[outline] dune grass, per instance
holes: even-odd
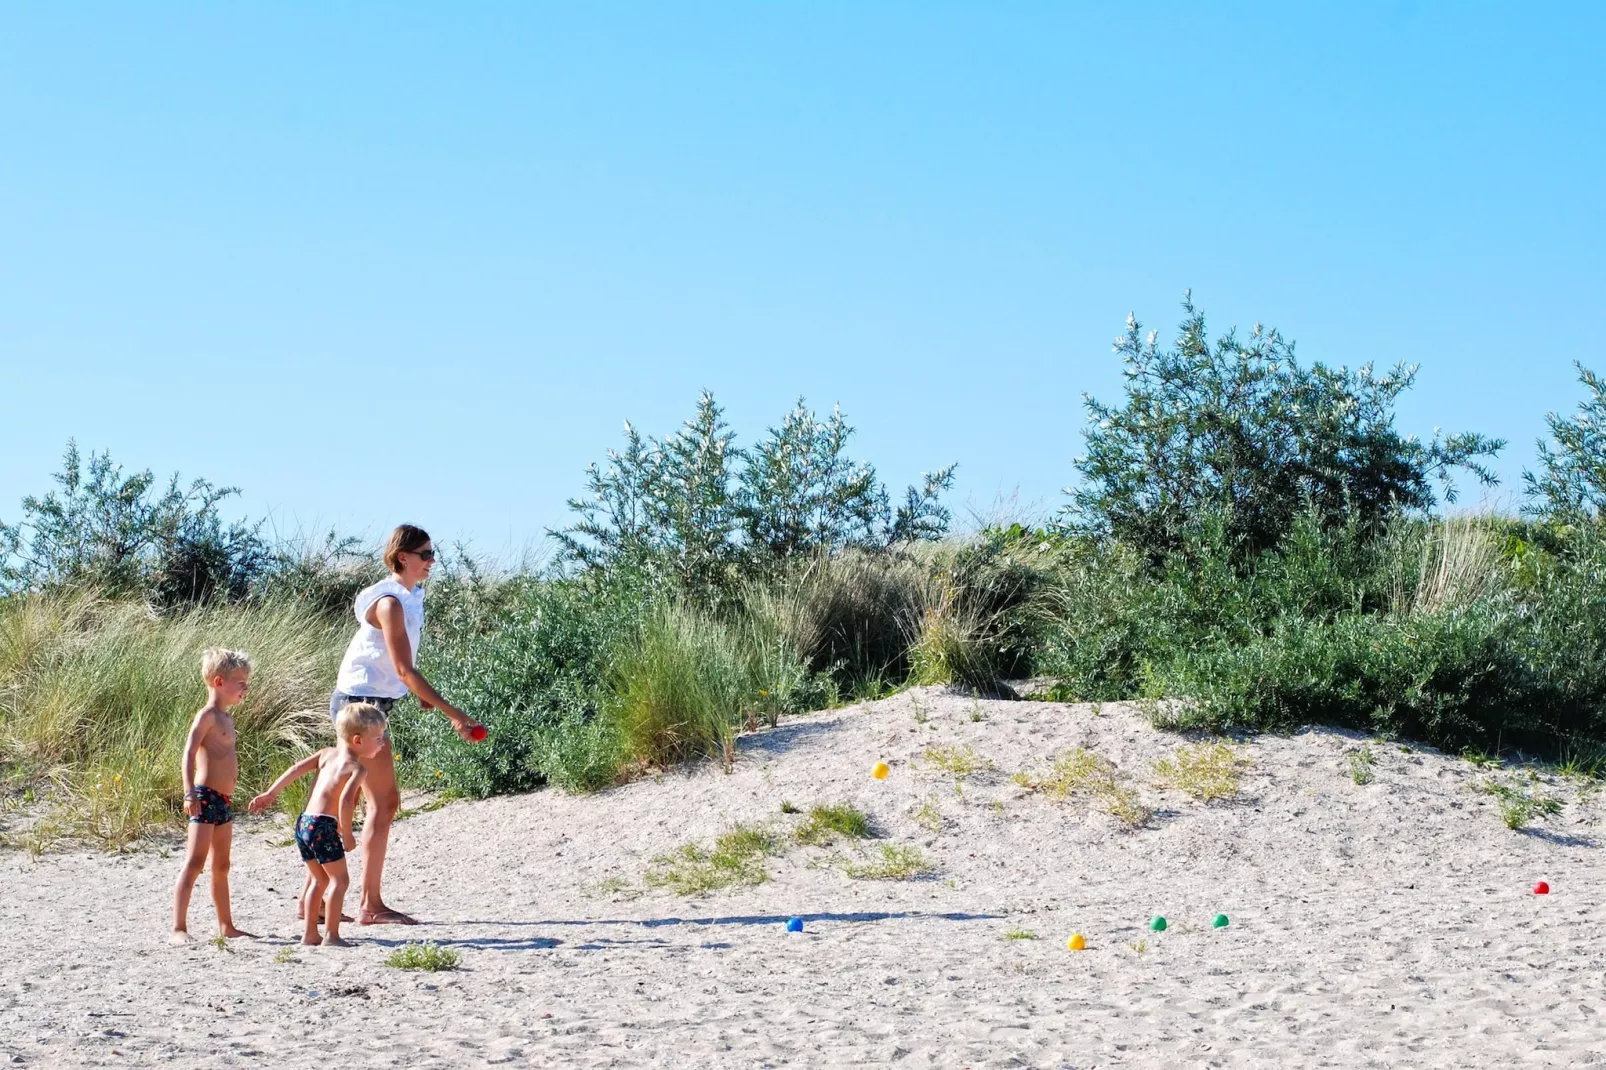
[[[459,969],[461,962],[461,953],[454,948],[444,948],[432,941],[408,943],[394,950],[383,963],[388,967],[412,971],[438,972]]]
[[[868,861],[846,863],[842,869],[850,878],[873,880],[906,880],[921,876],[932,871],[935,866],[918,847],[883,843]]]
[[[88,840],[112,849],[126,846],[162,827],[179,828],[182,797],[180,758],[191,719],[207,698],[200,671],[200,654],[207,646],[226,646],[248,652],[254,661],[250,696],[235,712],[240,763],[239,795],[265,786],[293,757],[319,744],[327,729],[327,697],[345,637],[345,627],[297,604],[206,607],[156,616],[140,603],[100,600],[78,592],[0,598],[0,771],[8,781],[33,784],[50,807],[48,818],[66,838]]]
[[[869,818],[863,811],[849,804],[816,805],[810,811],[806,822],[793,833],[797,843],[814,846],[825,846],[839,838],[858,839],[868,838],[873,834]]]
[[[766,857],[780,852],[784,848],[780,838],[764,826],[739,823],[717,837],[711,850],[698,843],[686,844],[672,852],[656,857],[642,880],[647,887],[663,887],[683,896],[705,895],[734,885],[763,883],[769,877],[763,863]]]
[[[1089,803],[1130,829],[1140,828],[1152,818],[1153,810],[1142,802],[1136,790],[1127,784],[1113,763],[1083,748],[1076,748],[1055,758],[1048,773],[1040,778],[1023,771],[1014,774],[1011,779],[1019,785],[1055,801],[1081,800]]]
[[[1224,743],[1179,746],[1173,757],[1154,762],[1153,769],[1157,786],[1181,791],[1197,801],[1208,804],[1211,800],[1234,798],[1240,790],[1242,772],[1250,762]]]
[[[719,757],[728,767],[734,760],[734,740],[742,725],[744,702],[755,688],[744,653],[730,631],[713,617],[682,603],[665,603],[649,614],[638,636],[620,651],[613,698],[604,706],[604,716],[616,724],[628,756],[647,765],[665,766],[697,757]]]

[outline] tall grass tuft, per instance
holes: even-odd
[[[870,681],[903,680],[909,672],[908,634],[910,621],[920,617],[927,574],[925,567],[908,556],[851,551],[814,558],[760,590],[749,588],[745,598],[748,611],[760,617],[812,671],[825,674],[842,693],[857,693]]]
[[[211,606],[156,616],[140,603],[101,600],[81,593],[59,592],[0,598],[0,748],[12,777],[49,783],[69,834],[121,848],[179,817],[182,800],[180,756],[193,714],[206,702],[199,657],[205,647],[223,645],[249,652],[254,662],[250,696],[236,711],[241,793],[265,786],[290,758],[317,745],[328,734],[327,699],[345,637],[345,628],[301,605]]]
[[[1002,675],[1004,646],[1000,638],[1000,613],[990,612],[975,592],[961,585],[950,571],[941,568],[924,584],[919,615],[910,621],[909,651],[911,682],[918,684],[944,684],[991,690]]]
[[[724,624],[684,603],[661,603],[648,613],[637,639],[620,650],[615,668],[615,689],[603,713],[616,726],[628,757],[649,765],[666,765],[703,756],[720,757],[728,767],[734,760],[734,739],[742,724],[743,703],[751,690],[751,678],[743,650]]]

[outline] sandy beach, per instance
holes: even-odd
[[[125,855],[0,853],[0,1066],[482,1066],[1423,1067],[1604,1065],[1601,799],[1560,777],[1538,782],[1566,805],[1554,821],[1512,832],[1479,783],[1509,777],[1433,751],[1373,742],[1375,780],[1355,784],[1346,757],[1362,737],[1328,730],[1249,738],[1236,748],[1248,760],[1239,797],[1206,805],[1155,785],[1151,767],[1187,740],[1154,730],[1132,706],[985,701],[924,688],[878,702],[795,719],[744,737],[732,772],[708,764],[580,798],[549,791],[419,811],[396,826],[386,898],[429,922],[415,929],[347,927],[353,949],[300,949],[293,906],[302,873],[284,815],[239,822],[233,876],[236,921],[260,939],[172,948],[164,943],[177,856],[158,848]],[[781,809],[848,801],[871,815],[879,837],[861,845],[795,846],[766,862],[768,881],[689,899],[642,883],[653,857],[747,821],[788,833],[804,819]],[[1077,746],[1114,761],[1155,815],[1135,832],[1090,806],[1055,802],[1009,779]],[[852,879],[845,868],[876,856],[883,844],[917,847],[936,868],[916,880]],[[382,965],[397,944],[426,938],[462,952],[459,971],[413,974]],[[925,758],[930,747],[971,748],[982,768],[961,780]],[[192,905],[192,932],[209,936],[214,920],[203,878]],[[883,782],[869,775],[878,760],[892,769]],[[1088,950],[1065,947],[1079,931]]]

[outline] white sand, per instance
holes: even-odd
[[[1355,786],[1342,757],[1358,740],[1328,731],[1256,739],[1241,748],[1254,761],[1239,801],[1205,806],[1147,785],[1149,764],[1179,745],[1126,707],[983,702],[923,690],[871,705],[794,720],[744,739],[733,775],[709,766],[578,799],[553,792],[448,806],[397,825],[387,881],[388,899],[433,923],[416,929],[347,927],[358,947],[274,957],[298,936],[293,898],[302,874],[282,820],[241,822],[234,871],[236,921],[263,939],[174,949],[164,945],[176,856],[0,855],[0,1065],[359,1066],[549,1065],[554,1066],[1604,1066],[1600,803],[1557,781],[1566,811],[1538,832],[1507,831],[1490,798],[1471,789],[1488,775],[1460,759],[1381,746],[1374,784]],[[769,863],[770,882],[691,900],[639,886],[651,856],[744,819],[789,824],[782,802],[854,801],[878,821],[888,842],[920,844],[940,868],[924,881],[852,881],[817,848],[797,848]],[[1022,791],[1006,775],[1076,744],[1091,747],[1139,779],[1158,816],[1142,831]],[[463,970],[408,974],[381,965],[395,944],[424,937],[462,950]],[[919,755],[933,744],[968,744],[998,768],[964,784],[923,768]],[[203,877],[192,906],[192,931],[205,936],[213,920]],[[910,816],[927,799],[945,818],[934,836]],[[609,877],[629,879],[637,897],[596,890]],[[868,775],[878,758],[894,769],[884,783]],[[1065,949],[1074,931],[1086,933],[1089,951]],[[1147,931],[1155,913],[1172,921],[1163,935]],[[1014,927],[1037,932],[1039,940],[1005,940]],[[800,936],[783,931],[794,914],[808,924]],[[1217,911],[1231,915],[1230,929],[1209,928]]]

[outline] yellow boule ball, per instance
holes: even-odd
[[[889,766],[883,762],[879,762],[873,767],[872,774],[876,779],[881,780],[886,779],[890,772]]]
[[[1068,950],[1079,951],[1086,949],[1086,942],[1084,936],[1079,933],[1071,935],[1067,943]]]

